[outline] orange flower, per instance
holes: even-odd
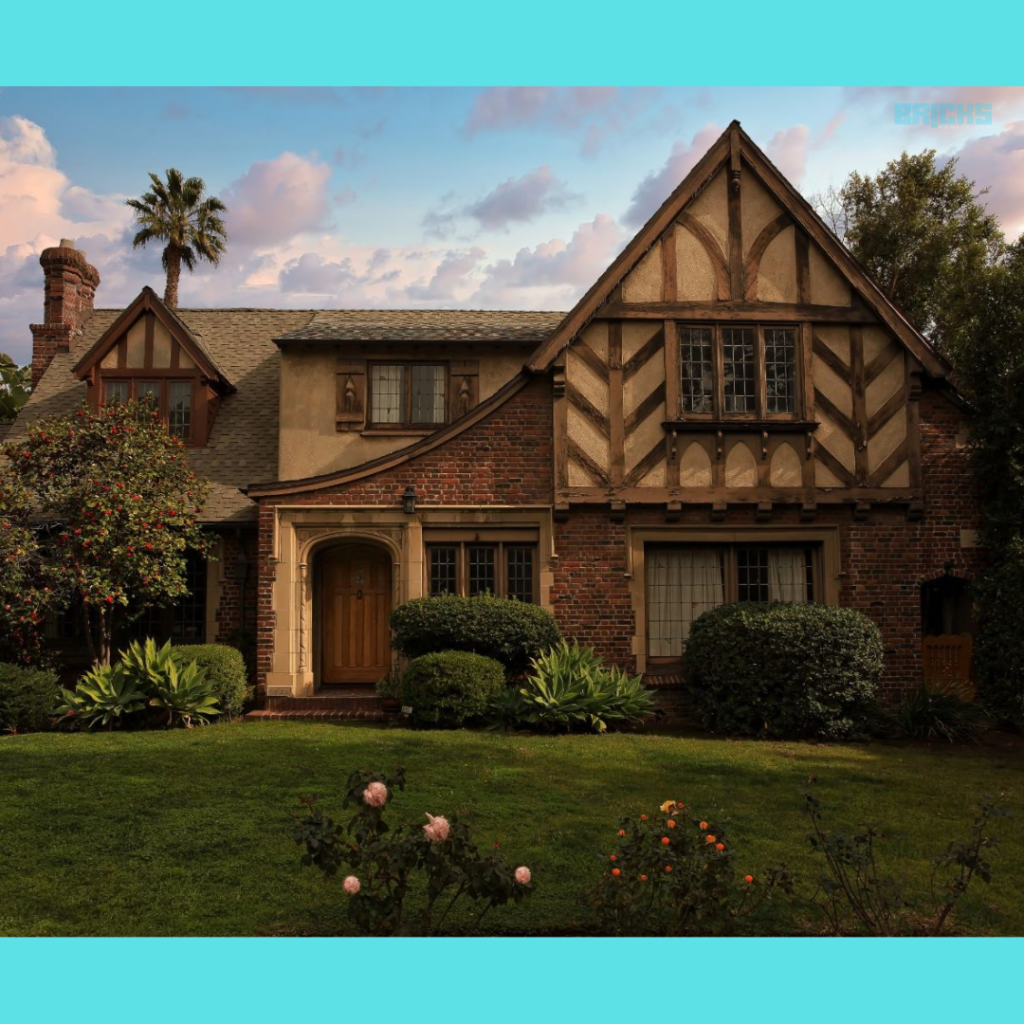
[[[667,822],[667,827],[670,828],[675,828],[676,826],[676,821],[673,819],[669,819]]]
[[[648,876],[645,874],[641,874],[639,877],[642,882],[646,882],[648,880]]]
[[[720,842],[716,844],[716,848],[719,852],[723,852],[725,848],[723,843]]]
[[[748,885],[753,883],[754,879],[753,876],[749,874],[745,876],[744,880]]]
[[[711,844],[716,843],[716,837],[709,834],[706,838],[706,843]]]
[[[676,807],[681,810],[685,807],[684,803],[680,801],[681,802],[677,802]]]
[[[645,814],[641,814],[640,816],[641,820],[646,821],[647,819],[647,815]]]
[[[671,800],[666,800],[659,808],[660,812],[666,814],[673,809],[675,805],[675,801]]]
[[[667,865],[665,866],[665,870],[668,874],[669,873],[673,870],[671,865]]]
[[[621,829],[619,830],[618,831],[618,835],[621,837],[625,836],[625,830]]]
[[[621,872],[619,868],[615,868],[613,869],[612,870],[612,875],[616,877],[620,876]]]
[[[709,826],[707,822],[702,820],[699,824],[699,828],[702,830],[707,830]]]
[[[670,841],[669,836],[664,836],[666,837],[662,837],[661,841],[662,845],[669,845]]]
[[[613,855],[610,855],[610,860],[613,862],[617,860],[617,856],[615,854],[611,854]]]

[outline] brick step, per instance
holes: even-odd
[[[311,710],[330,711],[359,711],[372,712],[381,710],[381,699],[374,695],[350,694],[352,693],[325,695],[321,694],[309,697],[270,697],[266,699],[265,710],[276,711],[307,711]]]
[[[390,720],[394,717],[381,710],[366,710],[344,709],[339,710],[307,709],[303,710],[285,709],[279,710],[265,709],[250,712],[244,716],[247,721],[288,720],[323,721],[372,721],[381,722]]]

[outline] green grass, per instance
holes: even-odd
[[[190,731],[95,734],[41,734],[0,739],[0,935],[198,935],[347,934],[349,927],[340,886],[325,886],[315,871],[300,868],[290,818],[300,794],[318,794],[325,809],[338,817],[343,784],[351,769],[406,767],[409,785],[389,808],[389,821],[425,821],[424,812],[462,815],[482,847],[498,838],[510,863],[531,866],[538,891],[519,907],[495,910],[485,924],[497,932],[562,932],[595,928],[584,895],[606,866],[620,816],[654,810],[666,798],[683,799],[693,812],[725,826],[740,869],[756,874],[765,865],[784,861],[805,876],[813,875],[799,793],[812,774],[832,826],[847,828],[874,821],[904,835],[886,844],[891,863],[916,896],[926,894],[932,858],[952,839],[967,835],[974,807],[982,794],[1009,791],[1016,818],[997,821],[1001,848],[994,854],[994,882],[973,889],[958,911],[957,929],[984,934],[1024,935],[1024,817],[1019,810],[1023,765],[1019,751],[745,742],[641,734],[548,738],[468,732],[444,733],[287,722],[222,724]],[[793,930],[794,910],[775,904],[770,930]]]

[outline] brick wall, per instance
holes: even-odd
[[[840,602],[867,613],[882,628],[887,648],[884,692],[891,697],[915,684],[920,675],[920,583],[942,574],[948,561],[957,575],[971,577],[978,571],[980,551],[961,547],[961,530],[976,527],[979,507],[971,490],[967,452],[955,440],[963,428],[961,412],[942,394],[926,389],[920,401],[925,507],[923,519],[908,521],[905,507],[873,507],[865,521],[854,521],[852,506],[820,506],[814,524],[839,527],[841,551]],[[261,502],[259,565],[266,568],[271,553],[274,501],[291,504],[370,504],[399,506],[403,491],[410,485],[416,487],[418,504],[547,504],[553,495],[552,412],[550,382],[537,379],[491,415],[447,444],[403,465],[342,488]],[[630,668],[634,663],[629,644],[636,627],[625,573],[627,526],[666,524],[660,509],[630,509],[624,522],[613,522],[604,508],[574,508],[565,522],[555,523],[555,545],[559,558],[551,593],[554,611],[564,632],[594,646],[604,657]],[[272,662],[274,626],[271,576],[262,570],[259,582],[258,673],[261,687]],[[724,521],[728,526],[755,526],[754,508],[730,508]],[[684,507],[679,526],[709,524],[708,506]],[[800,522],[798,507],[777,508],[767,526]]]
[[[494,412],[447,443],[397,467],[342,487],[261,501],[259,544],[260,579],[258,585],[258,684],[261,694],[272,663],[275,621],[272,603],[272,578],[268,570],[273,540],[274,504],[401,506],[401,496],[409,485],[415,488],[419,507],[442,504],[543,505],[553,501],[552,398],[550,380],[535,379]]]
[[[924,517],[909,522],[905,508],[873,507],[865,521],[854,521],[852,506],[819,506],[813,525],[839,526],[841,555],[840,603],[864,612],[881,627],[886,644],[886,664],[882,694],[891,699],[919,682],[921,670],[920,584],[943,574],[947,561],[955,575],[972,578],[981,566],[981,550],[961,547],[961,531],[976,528],[980,508],[971,486],[968,452],[956,444],[963,427],[961,412],[947,399],[935,391],[926,391],[921,398],[921,437],[925,500]],[[555,544],[561,560],[552,592],[554,610],[564,632],[594,646],[602,655],[627,667],[636,665],[628,647],[635,625],[625,572],[627,526],[664,526],[664,516],[655,509],[631,510],[623,523],[613,523],[603,509],[573,510],[567,522],[556,524]],[[754,508],[729,508],[723,523],[736,527],[755,527]],[[706,505],[683,509],[679,525],[708,525],[709,517]],[[778,508],[767,525],[800,523],[798,508]]]

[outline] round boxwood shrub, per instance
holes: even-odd
[[[693,693],[695,708],[707,729],[718,733],[767,736],[783,738],[816,737],[836,740],[864,733],[882,671],[883,643],[879,630],[871,620],[856,610],[809,603],[741,603],[720,606],[701,615],[693,624],[684,655],[684,673]]]
[[[439,728],[456,728],[484,714],[493,699],[506,689],[504,668],[498,661],[481,655],[463,651],[442,651],[421,656],[411,661],[406,670],[402,684],[402,702],[412,708],[411,720],[414,725]]]
[[[58,678],[54,673],[39,669],[0,663],[0,732],[20,732],[44,730],[50,726],[59,697]]]
[[[207,672],[207,679],[223,713],[232,716],[242,714],[246,700],[251,700],[252,694],[247,682],[247,674],[243,655],[236,649],[222,644],[205,644],[201,645],[183,645],[172,648],[175,658],[181,665],[194,661]]]
[[[397,607],[392,614],[393,646],[406,658],[417,658],[425,654],[441,651],[465,651],[480,654],[501,662],[512,675],[525,672],[533,659],[560,641],[562,636],[552,614],[536,605],[492,596],[461,597],[450,594],[411,600]]]

